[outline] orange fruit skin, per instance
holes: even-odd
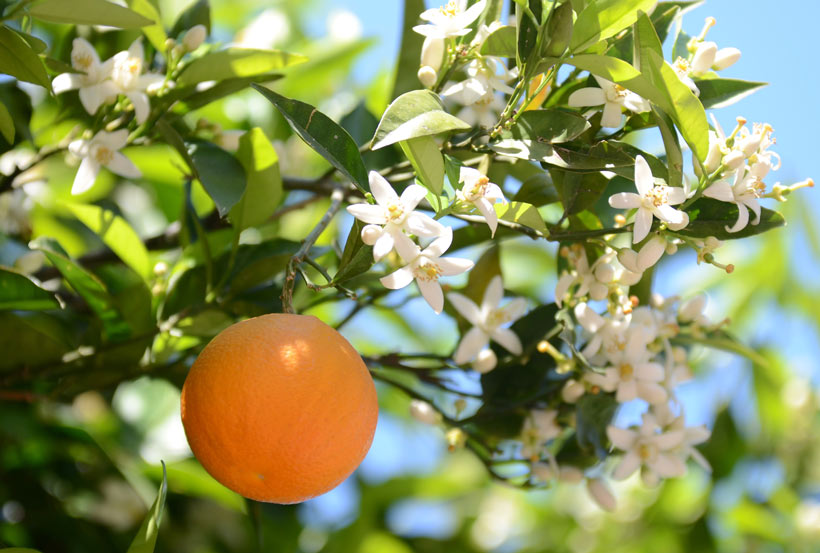
[[[301,502],[331,490],[351,474],[364,458],[372,442],[378,415],[377,397],[373,381],[361,357],[341,334],[315,317],[289,314],[270,314],[239,322],[222,331],[203,350],[189,371],[181,393],[181,416],[190,447],[201,464],[217,481],[245,497],[259,501],[286,504]]]

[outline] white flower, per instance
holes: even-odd
[[[441,276],[453,276],[467,271],[473,267],[474,263],[470,260],[458,258],[440,258],[452,243],[453,232],[451,227],[444,227],[444,232],[427,247],[423,250],[409,239],[405,234],[399,233],[394,236],[396,250],[407,265],[380,279],[381,284],[390,289],[399,289],[405,287],[415,279],[421,293],[424,298],[438,315],[443,309],[444,298],[442,290],[438,281]]]
[[[487,128],[493,127],[498,121],[499,115],[505,107],[506,103],[499,95],[493,94],[488,94],[474,103],[466,106],[457,114],[457,117],[472,126],[481,126]]]
[[[681,303],[678,310],[678,318],[682,323],[695,322],[699,325],[704,319],[704,311],[707,301],[707,297],[705,293],[701,292],[689,299]],[[708,325],[708,319],[706,319],[707,323]]]
[[[627,330],[626,341],[626,347],[622,350],[618,350],[608,355],[611,365],[604,369],[604,373],[589,372],[584,376],[588,382],[608,392],[615,391],[617,401],[621,403],[628,402],[640,397],[651,404],[663,402],[668,398],[667,393],[661,384],[665,376],[664,368],[657,363],[648,361],[650,355],[647,349],[648,342],[643,331],[640,327],[631,327]]]
[[[636,113],[648,111],[652,108],[648,101],[621,86],[599,77],[594,76],[600,87],[596,88],[590,87],[577,90],[570,95],[567,103],[572,107],[582,107],[604,105],[600,126],[612,128],[619,127],[622,121],[622,107]]]
[[[611,425],[607,427],[607,435],[614,446],[624,451],[625,455],[613,473],[613,479],[622,480],[630,476],[640,467],[645,467],[641,474],[644,483],[650,486],[656,485],[660,478],[670,478],[683,476],[686,472],[686,466],[674,451],[684,442],[684,433],[678,429],[665,432],[659,432],[659,427],[654,417],[646,412],[643,417],[643,424],[636,430],[622,429]]]
[[[557,410],[552,409],[548,410],[532,410],[524,422],[521,439],[522,444],[522,448],[521,452],[522,456],[529,459],[536,460],[540,458],[542,446],[562,433],[561,427],[557,424],[555,420],[558,414]]]
[[[674,431],[683,432],[683,439],[681,444],[673,450],[684,462],[690,457],[696,461],[704,470],[711,472],[711,466],[708,461],[694,446],[704,442],[708,440],[711,434],[710,430],[704,425],[692,427],[686,427],[684,414],[681,408],[680,414],[675,417],[668,405],[664,404],[651,407],[657,423],[661,426],[665,428],[667,432]]]
[[[148,97],[145,91],[152,91],[160,87],[164,80],[164,76],[156,73],[143,73],[144,57],[144,51],[141,39],[137,38],[131,45],[128,50],[117,53],[113,58],[113,66],[111,77],[119,92],[125,95],[131,102],[134,108],[136,121],[140,124],[146,121],[149,114],[150,108]]]
[[[617,209],[630,209],[637,208],[633,232],[633,243],[638,243],[648,235],[652,225],[653,216],[666,223],[674,230],[680,230],[688,224],[689,219],[686,213],[671,207],[686,201],[686,191],[680,187],[672,187],[661,184],[655,184],[649,165],[643,157],[639,155],[636,159],[634,180],[638,194],[622,192],[609,197],[609,205]]]
[[[573,297],[582,297],[588,294],[592,300],[603,300],[609,292],[609,283],[615,280],[615,272],[610,262],[613,256],[611,253],[601,256],[590,266],[584,249],[580,245],[569,249],[568,262],[575,269],[570,272],[564,272],[558,281],[555,291],[555,302],[561,308],[568,289],[575,284],[579,284],[578,289],[573,293]]]
[[[493,370],[497,364],[497,357],[494,351],[488,347],[480,351],[471,365],[476,372],[480,374],[485,374]]]
[[[497,228],[498,218],[494,208],[495,202],[507,203],[499,186],[489,181],[488,177],[477,170],[466,166],[462,166],[459,175],[459,182],[464,183],[462,189],[457,191],[457,197],[460,201],[473,204],[484,217],[490,229],[493,237]]]
[[[491,339],[496,342],[515,355],[520,355],[522,351],[522,345],[516,334],[506,326],[521,317],[526,309],[526,300],[522,298],[516,298],[503,307],[498,307],[504,296],[504,290],[501,276],[496,276],[489,283],[484,293],[480,307],[464,295],[457,293],[451,293],[446,296],[459,313],[473,326],[463,337],[453,357],[455,363],[461,365],[472,359],[484,349]]]
[[[498,91],[511,95],[514,91],[506,82],[518,75],[516,70],[508,70],[501,59],[493,56],[484,56],[479,59],[474,59],[468,63],[466,70],[467,76],[465,80],[449,84],[441,93],[442,97],[452,99],[464,105],[471,105],[482,100],[488,101],[487,97]]]
[[[444,38],[432,36],[428,36],[424,40],[421,53],[421,61],[420,66],[432,68],[436,73],[441,67],[443,62],[446,49]]]
[[[69,143],[69,151],[82,159],[71,190],[72,195],[80,194],[91,188],[95,181],[101,167],[104,166],[114,173],[127,178],[139,178],[141,173],[135,165],[119,151],[127,144],[128,132],[125,128],[111,133],[100,131],[90,140],[77,140]]]
[[[716,182],[703,191],[703,195],[720,201],[737,204],[738,210],[738,218],[736,222],[731,228],[726,225],[726,231],[732,233],[737,232],[746,227],[749,222],[749,208],[755,213],[755,220],[751,222],[754,226],[760,222],[760,206],[758,199],[765,189],[765,185],[753,175],[745,176],[745,170],[741,169],[735,173],[734,181],[731,185],[728,179],[721,180]]]
[[[86,111],[91,115],[95,114],[101,105],[116,98],[117,92],[115,85],[109,80],[113,66],[113,60],[101,62],[97,53],[89,42],[81,38],[74,38],[72,45],[71,61],[72,67],[83,73],[63,73],[54,78],[52,85],[55,94],[59,94],[70,90],[79,89],[79,98]]]
[[[392,251],[397,236],[405,232],[425,237],[441,236],[445,227],[427,215],[414,211],[419,202],[425,197],[427,192],[424,187],[414,184],[407,187],[399,198],[388,181],[377,172],[371,171],[369,175],[370,190],[378,204],[372,205],[363,203],[348,206],[346,210],[356,218],[368,224],[362,231],[362,238],[365,243],[373,246],[374,261],[378,261]]]
[[[425,424],[431,425],[435,425],[441,422],[441,414],[428,402],[416,399],[413,399],[410,403],[409,410],[412,417],[416,420]]]
[[[430,23],[413,27],[414,31],[422,35],[444,38],[463,36],[470,32],[469,26],[481,15],[485,8],[486,0],[481,0],[466,10],[467,0],[449,0],[444,7],[428,9],[420,14],[421,19]]]
[[[618,259],[625,268],[632,273],[637,274],[641,274],[658,262],[666,250],[667,244],[666,240],[660,235],[656,235],[645,244],[641,248],[638,252],[627,248],[621,249],[618,253]]]
[[[625,319],[617,319],[610,317],[605,318],[597,313],[585,303],[579,303],[574,310],[576,318],[589,337],[588,341],[582,351],[583,355],[588,358],[597,359],[597,355],[602,353],[602,359],[606,359],[606,355],[611,352],[624,349],[626,345],[625,332],[630,322]]]

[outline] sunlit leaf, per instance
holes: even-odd
[[[27,12],[34,17],[46,21],[82,25],[102,25],[123,28],[132,28],[148,26],[155,22],[132,10],[105,0],[72,0],[68,3],[64,0],[44,0],[33,4]]]
[[[546,235],[548,231],[543,220],[537,209],[532,205],[527,203],[516,201],[511,201],[506,203],[496,203],[494,207],[499,219],[520,224],[540,232]]]
[[[376,150],[398,142],[420,137],[429,136],[456,130],[469,130],[471,126],[446,112],[437,94],[427,90],[419,90],[405,93],[390,104],[384,113],[374,136],[372,149]]]
[[[10,309],[15,310],[39,310],[59,308],[60,304],[54,294],[42,288],[25,275],[4,267],[0,267],[0,310]]]
[[[530,143],[534,142],[550,144],[567,142],[572,140],[590,128],[588,121],[583,117],[577,114],[557,109],[539,109],[524,111],[510,130],[502,133],[502,138],[512,138]]]
[[[574,52],[579,52],[599,41],[613,36],[634,23],[638,16],[639,11],[650,12],[654,7],[657,0],[596,0],[585,7],[578,15],[570,42],[570,49]]]
[[[733,79],[715,78],[702,78],[694,81],[700,92],[699,98],[705,109],[716,109],[729,106],[749,96],[755,92],[768,85],[768,83]]]
[[[443,157],[435,140],[430,136],[422,136],[400,142],[403,151],[416,172],[420,181],[435,194],[440,195],[444,185],[445,169]]]
[[[0,73],[4,73],[20,80],[43,86],[50,91],[50,81],[42,61],[35,51],[31,48],[21,36],[5,25],[0,25]]]
[[[224,216],[241,200],[246,188],[246,176],[243,166],[234,156],[210,142],[195,141],[187,144],[188,153],[196,169],[198,178],[216,205],[220,215]]]
[[[0,132],[9,144],[14,144],[15,128],[13,118],[4,104],[0,102]]]
[[[179,86],[185,86],[207,81],[246,77],[260,75],[301,63],[307,60],[304,56],[280,51],[233,47],[223,50],[210,52],[191,62],[181,73],[178,80]]]
[[[211,17],[209,0],[197,0],[192,3],[179,15],[170,32],[170,36],[177,36],[196,25],[200,24],[205,26],[210,35],[211,29]]]
[[[231,209],[230,216],[233,224],[239,230],[258,225],[266,221],[278,207],[283,195],[282,182],[277,154],[264,132],[256,126],[240,137],[237,157],[245,170],[247,181],[244,193],[238,203]]]
[[[158,495],[147,516],[144,520],[136,536],[127,551],[127,553],[153,553],[155,549],[161,518],[163,513],[168,486],[167,475],[164,462],[162,462],[163,474]]]
[[[156,23],[142,27],[142,32],[158,52],[164,52],[166,48],[166,39],[168,38],[161,20],[159,9],[151,0],[127,0],[128,7],[136,13]]]
[[[485,40],[481,48],[481,54],[485,55],[509,58],[514,58],[516,54],[516,28],[512,26],[502,26],[491,33]]]
[[[361,238],[361,231],[365,224],[356,219],[347,237],[342,255],[337,272],[332,279],[334,284],[342,283],[366,272],[371,268],[374,262],[373,257],[373,247],[365,244]]]

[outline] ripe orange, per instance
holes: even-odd
[[[225,486],[250,499],[283,504],[300,502],[329,491],[351,474],[363,459],[371,444],[377,420],[378,408],[374,384],[359,354],[341,334],[315,317],[289,314],[270,314],[239,322],[224,330],[205,347],[191,368],[183,387],[181,398],[181,415],[188,441],[196,457],[210,474]]]

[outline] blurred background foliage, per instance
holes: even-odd
[[[86,329],[60,329],[67,322],[37,313],[0,312],[0,545],[36,548],[44,553],[125,551],[154,499],[162,473],[160,459],[167,462],[169,494],[156,551],[182,553],[271,551],[388,553],[423,552],[739,552],[820,551],[820,374],[817,360],[820,353],[820,240],[815,199],[781,205],[790,226],[725,248],[720,255],[737,266],[731,278],[709,266],[696,266],[693,252],[681,252],[657,269],[658,292],[685,296],[706,287],[711,297],[710,316],[731,318],[733,331],[763,355],[760,364],[716,350],[697,350],[697,378],[680,389],[691,424],[707,423],[714,434],[703,450],[715,471],[710,475],[692,466],[687,477],[648,491],[634,478],[617,485],[618,510],[605,514],[578,486],[562,485],[543,491],[522,491],[493,482],[472,452],[448,452],[443,432],[408,418],[408,396],[394,387],[379,384],[381,416],[373,449],[358,472],[335,491],[297,507],[249,503],[213,481],[190,455],[179,420],[179,391],[192,351],[232,321],[230,314],[206,310],[189,317],[188,307],[201,300],[202,275],[187,269],[201,261],[198,247],[171,255],[151,253],[150,263],[166,262],[171,271],[153,274],[146,285],[129,270],[104,263],[92,265],[134,328],[145,328],[147,334],[96,355],[90,369],[67,378],[61,374],[88,353],[80,349],[65,357],[59,335],[101,334],[89,316]],[[369,0],[346,1],[347,10],[330,1],[263,2],[256,0],[212,0],[212,40],[303,53],[311,61],[288,69],[276,90],[314,105],[346,127],[361,144],[370,137],[393,86],[393,66],[387,54],[396,51],[401,19],[396,7]],[[19,267],[27,263],[25,242],[4,236],[55,237],[72,258],[100,251],[100,240],[65,208],[75,169],[56,156],[42,169],[49,186],[34,177],[25,190],[0,195],[0,264]],[[138,186],[105,174],[81,200],[111,206],[144,238],[162,236],[183,210],[179,162],[168,147],[160,146],[127,150],[144,175]],[[364,309],[343,330],[364,355],[389,351],[426,351],[449,354],[458,336],[454,321],[417,308],[418,297]],[[202,118],[226,131],[261,127],[274,142],[283,176],[309,179],[321,175],[328,166],[296,137],[264,98],[248,89],[186,115],[192,127]],[[238,264],[249,269],[233,300],[238,313],[278,311],[278,292],[254,289],[259,279],[282,271],[288,256],[326,210],[325,200],[301,205],[307,194],[290,193],[284,213],[247,240],[270,244],[265,268],[251,257]],[[552,245],[523,238],[505,241],[499,255],[507,289],[544,303],[551,301],[556,250]],[[77,123],[70,110],[59,126],[52,122],[68,100],[1,82],[0,97],[31,121],[31,138],[37,146],[57,142]],[[153,319],[158,308],[177,315],[179,333],[162,335],[168,354],[144,369],[135,360],[154,338]],[[23,361],[42,368],[60,387],[58,401],[41,398],[54,389],[22,391],[5,374]],[[353,306],[344,302],[310,305],[312,292],[301,289],[295,302],[327,321],[341,321]],[[73,35],[67,26],[36,27],[54,46],[52,57],[67,60]],[[126,47],[137,34],[92,32],[103,58]],[[352,220],[341,216],[317,242],[329,249],[344,242]],[[196,185],[189,196],[196,213],[206,220],[215,206]],[[452,413],[455,396],[413,382],[443,410]],[[160,1],[167,29],[190,3],[186,0]],[[209,241],[214,252],[227,251],[232,233],[212,231]],[[479,382],[455,373],[462,389],[476,388]],[[625,421],[638,416],[626,409],[619,414]],[[730,42],[747,51],[738,36]]]

